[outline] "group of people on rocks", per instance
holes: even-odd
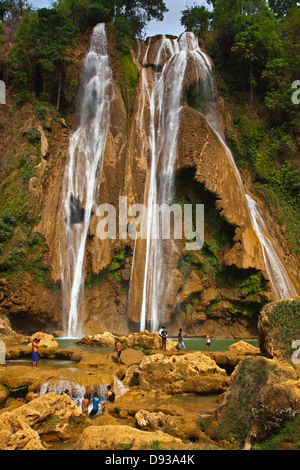
[[[107,403],[111,403],[115,401],[115,393],[112,389],[111,385],[107,385],[107,391],[106,402],[101,402],[99,396],[97,392],[96,391],[91,399],[87,393],[86,393],[83,400],[82,404],[82,408],[83,412],[87,414],[88,414],[88,412],[90,417],[95,415],[100,411],[104,412]],[[89,405],[92,403],[93,405],[92,409],[89,414]],[[101,406],[101,410],[99,410],[100,405]]]
[[[37,338],[33,338],[32,343],[32,350],[31,359],[32,366],[35,370],[37,367],[39,355],[38,353],[40,340]],[[166,344],[168,333],[165,326],[162,326],[159,331],[159,335],[161,338],[161,346],[162,350],[166,351]],[[117,365],[120,366],[121,362],[121,355],[123,347],[122,344],[118,338],[116,338],[115,343],[115,349],[117,354],[116,359]],[[183,340],[182,328],[180,328],[177,337],[178,341],[178,345],[179,351],[182,347],[186,351],[186,347]],[[211,338],[207,335],[203,335],[206,339],[206,351],[211,351]]]
[[[83,412],[92,416],[96,415],[100,411],[99,409],[100,405],[102,413],[104,412],[106,405],[110,402],[114,402],[115,398],[115,394],[110,384],[107,387],[107,393],[106,402],[101,402],[97,392],[95,392],[92,398],[86,393],[84,396],[82,403],[82,408]],[[40,340],[36,338],[33,338],[32,343],[32,350],[31,361],[33,368],[37,368],[38,358],[38,353]],[[161,338],[161,344],[162,350],[166,351],[166,344],[168,333],[165,326],[162,326],[159,331],[159,335]],[[120,366],[122,349],[123,349],[122,344],[118,338],[117,338],[115,342],[115,347],[117,354],[116,360],[118,366]],[[180,351],[182,349],[187,350],[183,340],[182,328],[180,328],[177,335],[178,343],[178,347]],[[207,350],[211,351],[211,338],[207,335],[203,335],[206,339],[206,352]],[[31,398],[32,400],[38,397],[38,390],[34,389],[33,393]],[[89,407],[92,402],[93,406],[92,409],[89,413]],[[68,389],[64,392],[70,396]]]
[[[166,342],[168,335],[168,333],[165,326],[162,326],[159,331],[159,335],[161,338],[161,346],[162,350],[166,351]],[[186,347],[183,340],[182,328],[180,328],[178,332],[177,338],[178,340],[178,347],[180,351],[183,346],[184,351],[185,349],[186,351]],[[211,339],[209,335],[205,334],[204,336],[206,339],[206,351],[210,351],[211,353]]]
[[[96,415],[100,410],[103,413],[108,403],[114,402],[116,396],[113,390],[111,385],[108,385],[107,388],[106,401],[101,402],[99,396],[97,392],[94,393],[92,398],[89,394],[85,393],[81,406],[83,413],[88,414],[90,417]],[[31,396],[31,401],[39,397],[38,389],[35,388]],[[64,394],[71,396],[70,392],[67,388],[64,392]],[[89,414],[89,407],[92,402],[93,406],[92,409]]]

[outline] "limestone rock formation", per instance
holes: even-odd
[[[143,390],[159,389],[166,393],[176,394],[185,392],[200,393],[216,393],[224,391],[228,387],[229,379],[224,369],[217,366],[214,360],[200,352],[189,353],[181,356],[165,356],[161,354],[157,354],[145,357],[138,366],[134,366],[128,369],[123,383],[131,383],[135,380]]]
[[[122,450],[126,449],[137,450],[151,450],[155,442],[159,442],[164,449],[180,448],[183,445],[181,440],[160,431],[152,432],[146,432],[124,425],[105,425],[100,428],[96,426],[91,426],[84,430],[84,431],[78,440],[74,448],[76,450]]]
[[[59,345],[56,340],[55,340],[53,335],[46,334],[41,332],[36,332],[38,333],[33,334],[31,338],[31,342],[34,338],[38,338],[36,339],[40,340],[39,345],[40,348],[57,348],[60,346]]]
[[[232,380],[230,386],[223,396],[218,411],[218,436],[222,439],[234,438],[242,444],[247,439],[247,447],[249,443],[260,442],[279,430],[285,421],[291,420],[299,414],[299,388],[300,384],[299,375],[295,369],[290,363],[258,357],[244,359],[239,364],[232,375]],[[243,425],[240,429],[239,424],[243,419]],[[235,419],[231,419],[234,413]]]
[[[78,434],[80,428],[79,421],[84,422],[85,418],[82,414],[82,410],[75,406],[71,398],[66,395],[59,396],[54,393],[49,393],[30,402],[10,412],[5,412],[0,415],[0,450],[46,450],[48,447],[43,444],[43,440],[56,435],[59,439],[68,439],[72,436]]]
[[[273,297],[265,268],[260,243],[251,226],[244,195],[237,174],[226,153],[220,139],[199,110],[187,104],[186,96],[182,96],[175,167],[175,200],[182,204],[191,200],[195,203],[204,203],[209,215],[205,219],[205,247],[192,255],[186,252],[183,240],[175,240],[176,249],[170,257],[171,245],[167,239],[163,249],[163,268],[168,287],[164,293],[166,306],[159,312],[161,321],[167,324],[170,334],[176,334],[181,325],[190,336],[203,334],[204,330],[220,337],[252,337],[257,334],[256,320],[261,307]],[[84,279],[84,293],[80,318],[83,335],[94,335],[106,329],[116,335],[123,335],[139,329],[145,262],[146,241],[142,239],[98,240],[96,207],[105,202],[114,206],[119,217],[119,195],[127,195],[128,205],[146,203],[151,163],[148,130],[150,122],[150,105],[141,106],[145,99],[143,84],[146,75],[150,88],[154,84],[160,69],[169,56],[164,48],[157,68],[142,62],[148,49],[148,61],[153,61],[164,40],[160,35],[147,42],[138,41],[136,51],[132,50],[132,66],[136,68],[135,96],[129,110],[124,93],[125,71],[110,28],[107,26],[108,48],[113,80],[113,98],[111,104],[111,117],[104,156],[102,177],[92,213],[85,252]],[[9,148],[9,125],[5,126],[3,137],[1,169],[4,169],[10,155],[16,154],[16,172],[18,158],[27,145],[26,136],[31,129],[37,131],[41,137],[39,162],[34,161],[34,175],[27,181],[32,215],[40,220],[30,231],[30,237],[41,236],[41,242],[31,253],[20,227],[16,227],[12,245],[22,242],[25,247],[21,254],[26,262],[17,277],[16,285],[8,277],[0,281],[0,314],[7,315],[15,332],[21,331],[30,336],[35,331],[65,330],[66,319],[63,315],[60,266],[66,252],[61,247],[60,235],[65,221],[61,219],[62,197],[62,184],[68,156],[70,137],[78,124],[78,116],[74,115],[65,120],[55,111],[48,111],[42,124],[29,104],[16,111],[11,128],[15,135],[21,135],[23,140],[16,148]],[[75,83],[79,79],[90,40],[91,30],[82,35],[78,48],[74,48],[72,71]],[[222,131],[233,125],[224,102],[214,91],[217,108],[221,111]],[[200,79],[189,59],[184,80],[183,94]],[[4,108],[0,117],[8,123]],[[284,256],[285,264],[289,265],[289,256]],[[208,75],[203,72],[201,76],[205,81]],[[294,260],[293,273],[297,277]],[[141,132],[142,117],[145,125]]]
[[[111,348],[115,347],[116,339],[118,338],[125,348],[138,348],[148,350],[150,349],[153,350],[161,349],[161,339],[158,332],[151,333],[146,330],[138,333],[131,333],[127,335],[123,336],[118,336],[114,335],[108,331],[101,332],[95,335],[88,335],[75,342],[76,344],[89,346],[106,347]],[[176,344],[174,341],[167,339],[166,343],[166,347],[167,351],[176,351]]]

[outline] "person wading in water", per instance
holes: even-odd
[[[116,341],[117,360],[118,367],[119,365],[120,367],[121,360],[120,358],[122,350],[122,345],[118,338]]]
[[[36,338],[35,337],[32,341],[32,349],[31,362],[34,369],[38,368],[37,367],[38,359],[38,354],[39,344],[40,340]]]

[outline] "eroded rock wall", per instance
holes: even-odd
[[[235,172],[219,139],[200,112],[184,103],[180,115],[177,154],[177,169],[175,179],[175,200],[181,197],[181,202],[205,203],[207,210],[205,221],[205,244],[203,250],[191,253],[186,253],[183,241],[176,241],[176,251],[171,257],[168,242],[164,245],[164,273],[169,285],[167,307],[160,314],[160,319],[167,324],[170,333],[175,334],[180,325],[191,336],[207,333],[223,337],[251,337],[257,334],[256,325],[258,313],[263,305],[273,299],[264,264],[260,243],[252,228],[244,197]],[[59,290],[61,280],[60,259],[64,255],[59,245],[59,218],[62,201],[62,183],[68,152],[70,134],[76,127],[76,118],[66,121],[55,115],[41,129],[43,153],[37,177],[29,182],[30,191],[34,194],[36,206],[41,208],[39,214],[40,220],[32,232],[43,234],[44,240],[38,253],[50,270],[49,278],[56,289],[36,283],[33,276],[26,276],[17,293],[5,288],[0,307],[2,312],[14,318],[15,329],[26,329],[26,317],[39,322],[39,329],[59,329],[62,325],[62,294]],[[98,217],[93,213],[86,246],[85,279],[85,292],[83,306],[83,333],[95,334],[103,328],[118,334],[139,329],[145,258],[145,240],[133,240],[129,237],[125,240],[99,240],[96,233]],[[95,207],[102,203],[112,204],[117,210],[118,217],[119,196],[127,196],[128,205],[146,203],[151,163],[147,136],[138,131],[141,113],[142,91],[142,72],[147,73],[150,84],[161,65],[142,67],[142,61],[149,44],[139,41],[132,59],[139,75],[134,87],[135,99],[129,106],[124,97],[123,84],[125,72],[119,53],[115,46],[112,30],[107,28],[109,51],[114,82],[114,93],[111,105],[111,121],[108,134],[100,189]],[[75,55],[78,78],[89,42],[87,35]],[[224,127],[230,125],[230,117],[222,100],[217,98]],[[161,38],[157,37],[151,40],[148,57],[155,57]],[[197,79],[188,66],[185,81],[187,86]],[[144,108],[145,133],[149,127],[149,108]],[[31,126],[41,125],[37,121]]]

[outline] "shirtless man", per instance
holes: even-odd
[[[34,369],[38,368],[37,367],[38,359],[38,354],[39,344],[40,340],[36,338],[35,337],[32,341],[32,349],[31,362]]]
[[[88,397],[88,396],[87,392],[84,396],[84,398],[82,404],[82,409],[83,413],[89,414],[88,413],[90,401]]]
[[[121,361],[120,358],[122,350],[122,345],[118,338],[116,341],[117,360],[118,367],[119,366],[120,366]]]

